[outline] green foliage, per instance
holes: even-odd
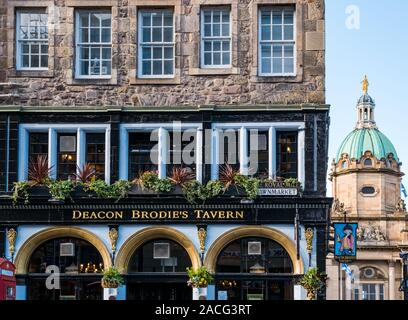
[[[206,287],[213,282],[214,279],[208,270],[203,266],[196,269],[190,268],[186,268],[189,279],[187,283],[189,287],[190,286],[194,288],[199,288]]]
[[[131,182],[124,180],[120,180],[109,186],[104,180],[95,180],[86,185],[85,186],[85,191],[91,191],[96,193],[99,198],[114,199],[119,200],[126,197],[128,193],[131,188]]]
[[[300,183],[297,178],[288,178],[284,180],[284,183],[283,181],[285,187],[289,187],[290,189],[290,187],[295,188],[300,187]]]
[[[258,196],[258,192],[260,183],[260,180],[257,178],[251,178],[240,174],[235,176],[235,184],[243,189],[248,197],[248,198],[253,199],[254,199]]]
[[[71,193],[74,189],[74,183],[70,180],[50,180],[47,185],[50,193],[51,194],[53,199],[58,200],[64,201],[69,198],[71,197]]]
[[[214,181],[209,181],[206,185],[202,185],[199,181],[193,180],[183,185],[183,190],[184,196],[188,202],[194,204],[200,201],[203,202],[210,198],[216,197],[224,191],[224,187],[222,183],[218,180]]]
[[[27,181],[21,181],[17,182],[14,182],[13,186],[13,190],[12,199],[14,204],[15,204],[20,200],[24,200],[24,203],[27,204],[29,195],[28,191],[31,186],[31,183]]]
[[[123,277],[122,277],[117,268],[111,267],[109,269],[105,270],[103,275],[102,282],[102,287],[107,288],[116,288],[122,284],[124,283]]]
[[[317,268],[310,268],[303,276],[300,281],[299,284],[304,288],[307,290],[309,299],[314,299],[314,298],[318,292],[319,292],[324,288],[326,284],[326,280],[327,276],[323,273],[320,273],[319,269]]]
[[[150,190],[155,192],[166,193],[171,191],[172,185],[171,181],[168,179],[160,179],[157,173],[158,172],[149,171],[145,171],[147,172],[143,172],[137,180],[137,183],[144,189]]]

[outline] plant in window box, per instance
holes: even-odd
[[[194,180],[188,182],[183,185],[183,192],[184,196],[189,203],[194,204],[199,203],[203,203],[207,200],[218,196],[224,192],[224,185],[220,181],[216,180],[212,181],[208,181],[207,184],[203,185],[199,182]]]
[[[326,284],[327,275],[323,273],[320,272],[318,268],[310,268],[303,276],[300,280],[299,284],[307,291],[307,300],[315,300],[319,292],[322,291]]]
[[[172,184],[170,180],[166,178],[164,179],[160,179],[157,171],[145,171],[139,175],[139,177],[133,180],[133,184],[137,188],[132,191],[135,193],[144,193],[144,191],[148,191],[148,194],[151,194],[151,192],[158,193],[167,193],[171,191]]]
[[[170,175],[168,179],[169,179],[173,186],[173,193],[182,194],[183,192],[183,186],[187,183],[195,179],[195,175],[190,168],[174,167],[173,168]]]
[[[71,198],[71,193],[73,192],[74,188],[74,182],[70,180],[52,180],[48,182],[48,187],[52,197],[49,201],[49,202],[60,203],[64,203],[66,200]]]
[[[117,202],[121,199],[127,197],[128,194],[131,188],[131,182],[124,180],[119,180],[111,185],[107,184],[104,180],[94,180],[85,186],[84,190],[87,192],[92,191],[90,192],[95,192],[98,198],[105,199],[115,199],[115,202]]]
[[[241,196],[246,195],[249,199],[253,199],[257,198],[260,181],[259,179],[255,178],[248,177],[241,174],[229,164],[225,164],[220,170],[220,180],[224,186],[226,195],[237,195]]]
[[[196,269],[190,268],[186,268],[189,279],[187,282],[187,285],[192,287],[193,289],[193,300],[198,300],[202,298],[203,296],[205,300],[206,299],[207,293],[207,289],[208,285],[212,283],[214,279],[208,270],[203,266]]]
[[[123,277],[122,277],[117,268],[111,267],[110,268],[104,271],[103,276],[101,282],[102,287],[105,288],[117,288],[124,283]]]
[[[13,190],[12,199],[13,203],[16,204],[21,200],[26,204],[29,202],[29,188],[31,187],[31,183],[27,181],[21,181],[17,182],[14,182],[13,186]]]
[[[86,163],[81,167],[77,166],[77,171],[74,175],[75,181],[76,183],[73,196],[76,198],[87,197],[92,196],[92,192],[86,192],[85,190],[87,185],[91,183],[96,180],[96,171],[95,167],[91,164],[90,163]]]

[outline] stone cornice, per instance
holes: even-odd
[[[259,111],[268,112],[291,111],[330,111],[330,105],[326,104],[308,104],[286,105],[281,104],[271,105],[266,105],[258,104],[256,105],[205,105],[191,106],[157,107],[153,106],[149,107],[119,106],[31,106],[9,105],[0,105],[0,113],[13,113],[30,112],[47,113],[51,112],[60,113],[86,113],[93,112],[97,113],[114,112],[165,112],[198,112],[203,111],[226,112],[254,112]]]

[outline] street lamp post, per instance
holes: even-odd
[[[403,281],[401,285],[401,288],[404,293],[404,300],[408,300],[408,252],[401,252],[400,255],[401,260],[402,258],[403,270]]]

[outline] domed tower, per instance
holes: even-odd
[[[328,262],[329,287],[327,291],[329,299],[347,299],[360,300],[364,299],[385,300],[401,299],[402,295],[398,289],[401,281],[402,271],[399,255],[400,250],[408,245],[405,204],[401,198],[401,163],[393,144],[377,127],[374,116],[375,106],[374,100],[368,93],[368,81],[366,76],[363,82],[363,94],[357,102],[357,122],[355,128],[344,140],[339,147],[336,157],[333,161],[330,177],[334,202],[331,217],[332,222],[343,222],[345,212],[349,222],[358,222],[359,226],[357,233],[357,260],[349,265],[353,271],[355,279],[353,286],[340,285],[338,263],[330,258]],[[350,278],[342,271],[345,281]]]

